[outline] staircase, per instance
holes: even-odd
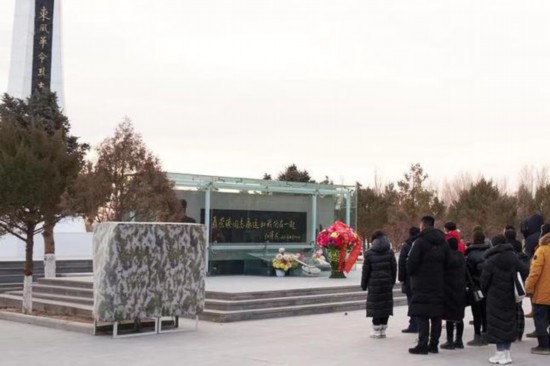
[[[365,309],[366,303],[366,292],[358,291],[358,286],[347,286],[268,291],[233,293],[206,291],[205,309],[200,316],[201,320],[223,323],[249,320],[317,314]],[[40,278],[33,286],[33,309],[53,315],[73,316],[78,318],[82,321],[92,322],[93,286],[91,282],[69,280],[61,278],[53,279],[46,279]],[[22,291],[9,291],[4,294],[0,294],[0,308],[5,307],[21,308],[22,299]],[[394,306],[406,305],[406,298],[395,288],[394,293]]]
[[[24,261],[0,261],[0,293],[9,292],[22,289],[23,285],[23,277]],[[56,271],[58,276],[64,276],[69,275],[74,276],[83,273],[91,273],[93,270],[92,260],[56,260]],[[34,269],[33,274],[33,281],[35,282],[44,277],[44,265],[43,261],[34,261],[33,265]]]

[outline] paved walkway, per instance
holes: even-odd
[[[366,320],[364,311],[286,318],[224,324],[201,322],[198,331],[156,336],[119,339],[115,340],[109,337],[96,337],[15,323],[0,321],[0,366],[38,365],[43,366],[113,366],[127,365],[138,366],[183,365],[240,365],[297,365],[301,366],[336,365],[361,365],[382,366],[405,365],[409,366],[488,365],[487,358],[495,352],[493,346],[475,348],[471,347],[455,351],[440,351],[439,355],[415,356],[407,354],[407,348],[413,344],[415,336],[399,332],[407,323],[406,307],[395,308],[396,316],[390,318],[390,326],[387,339],[375,340],[368,337],[370,330],[370,320]],[[550,364],[550,356],[538,356],[529,354],[529,348],[535,346],[535,340],[530,339],[512,345],[512,355],[515,365],[538,366]],[[465,341],[472,338],[472,326],[466,326]],[[526,331],[533,330],[532,320],[527,319]]]

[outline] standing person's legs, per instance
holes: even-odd
[[[385,338],[386,336],[386,331],[389,318],[389,316],[385,316],[380,318],[381,325],[380,326],[380,338]]]
[[[409,324],[407,328],[402,330],[403,333],[415,333],[418,331],[418,327],[416,317],[410,315],[409,320]],[[412,294],[410,291],[406,293],[407,299],[407,304],[410,308],[412,298]]]
[[[381,338],[382,318],[378,317],[373,317],[372,321],[373,327],[373,331],[370,336],[372,338]]]
[[[474,327],[474,337],[472,341],[467,342],[467,345],[472,346],[482,346],[484,343],[481,338],[482,322],[482,317],[481,302],[478,302],[471,305],[473,317]]]
[[[446,321],[446,328],[447,342],[441,345],[442,350],[443,349],[448,349],[450,350],[455,349],[454,340],[454,333],[455,323],[452,321]]]
[[[463,339],[462,341],[464,329],[464,323],[462,319],[461,321],[457,322],[456,325],[456,337],[454,343],[455,347],[460,349],[464,348]]]
[[[481,324],[481,334],[486,333],[487,329],[487,323],[486,304],[486,299],[484,298],[480,303]]]
[[[433,353],[437,353],[438,352],[438,348],[439,340],[441,335],[442,327],[442,318],[440,317],[432,317],[434,318],[430,318],[431,327],[430,332],[430,336],[429,351]]]
[[[531,353],[540,354],[550,354],[550,338],[548,330],[549,322],[550,310],[550,306],[544,305],[533,304],[533,314],[537,336],[538,342],[538,346],[531,349]]]
[[[425,317],[416,317],[418,328],[418,344],[414,347],[409,349],[409,353],[414,354],[428,354],[429,326],[429,319]]]

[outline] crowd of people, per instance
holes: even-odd
[[[537,338],[538,346],[531,348],[531,353],[539,355],[550,355],[549,321],[550,317],[550,224],[545,224],[542,215],[534,215],[522,222],[520,229],[524,237],[523,243],[518,240],[516,230],[513,226],[505,226],[502,233],[490,239],[486,237],[482,227],[474,227],[471,243],[465,244],[455,222],[447,222],[442,230],[435,228],[435,219],[430,216],[422,217],[419,227],[410,227],[409,237],[403,244],[397,261],[388,237],[381,231],[373,232],[371,245],[364,257],[361,286],[363,290],[367,290],[367,316],[372,318],[373,338],[385,338],[389,318],[393,313],[393,289],[397,279],[401,284],[402,292],[407,295],[409,326],[401,332],[418,334],[416,345],[408,350],[410,354],[423,354],[438,353],[440,348],[447,350],[463,349],[465,345],[475,347],[494,344],[497,350],[488,362],[504,365],[511,363],[511,343],[524,339],[525,317],[534,317],[535,331],[525,336]],[[464,344],[463,338],[465,310],[468,306],[472,310],[474,338]],[[523,306],[524,294],[531,300],[531,313],[524,315]],[[439,345],[444,320],[446,331],[446,341]]]

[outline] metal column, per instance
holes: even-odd
[[[314,244],[315,243],[316,237],[317,221],[318,223],[317,217],[318,219],[317,206],[317,195],[315,194],[313,195],[312,196],[311,209],[312,215],[311,226],[312,224],[311,231],[311,240]]]
[[[206,250],[205,261],[206,259],[205,268],[206,274],[210,273],[209,272],[209,265],[210,235],[210,227],[211,219],[210,215],[211,211],[211,187],[208,187],[205,192],[205,224],[207,232],[206,245]]]
[[[346,193],[346,225],[351,226],[351,192],[348,190]]]

